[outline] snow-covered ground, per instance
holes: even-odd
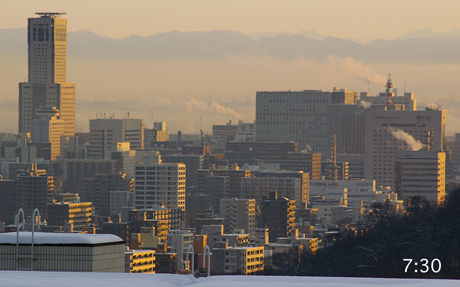
[[[422,287],[441,286],[445,287],[454,286],[459,286],[460,281],[452,280],[402,279],[347,278],[317,277],[292,277],[270,276],[213,276],[206,278],[200,278],[196,279],[190,275],[148,274],[106,273],[75,273],[53,272],[38,272],[0,271],[0,286],[17,287],[27,287],[32,286],[36,287],[61,286],[71,287],[76,286],[120,287],[139,286],[157,286],[166,287],[173,286],[214,287],[241,287],[245,286],[258,287],[284,287],[301,287],[309,286],[320,287],[338,287],[373,286],[378,287],[387,286],[410,287]]]

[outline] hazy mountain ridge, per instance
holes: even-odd
[[[268,56],[279,59],[292,60],[299,57],[319,61],[323,61],[332,55],[343,57],[349,57],[368,63],[452,63],[460,63],[460,31],[455,30],[447,33],[435,33],[423,30],[414,32],[392,40],[376,40],[364,45],[350,40],[331,37],[320,39],[309,38],[301,34],[279,34],[271,36],[262,36],[257,39],[239,32],[220,30],[205,32],[184,32],[174,31],[166,33],[161,33],[146,37],[134,35],[121,39],[113,39],[97,35],[89,31],[68,32],[68,57],[97,57],[106,58],[115,57],[134,58],[150,57],[164,59],[182,59],[205,60],[227,58],[233,56],[245,57],[250,56]],[[6,29],[0,30],[0,56],[7,56],[11,54],[27,55],[27,41],[26,28],[20,29]]]

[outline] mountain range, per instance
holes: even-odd
[[[68,33],[68,57],[88,57],[109,58],[113,57],[132,58],[188,59],[199,60],[223,59],[235,56],[241,57],[254,56],[267,56],[288,61],[300,58],[310,59],[321,62],[327,60],[328,56],[351,57],[359,61],[370,64],[388,63],[449,64],[460,64],[460,30],[455,30],[445,33],[435,33],[429,28],[410,33],[391,40],[375,40],[363,45],[354,39],[344,39],[332,37],[324,37],[313,31],[303,31],[296,34],[253,33],[248,35],[238,32],[220,30],[205,32],[183,32],[175,31],[156,34],[146,37],[134,35],[120,39],[113,39],[97,35],[89,31],[84,30]],[[27,35],[25,27],[20,29],[0,29],[0,56],[14,54],[27,55]]]

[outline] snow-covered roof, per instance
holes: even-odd
[[[190,275],[152,274],[120,273],[45,272],[17,271],[0,271],[1,286],[41,287],[56,286],[78,287],[82,286],[115,287],[126,287],[127,285],[138,286],[158,286],[167,287],[178,286],[209,287],[232,287],[236,286],[243,287],[247,286],[254,287],[276,287],[280,286],[299,287],[311,286],[320,287],[354,287],[358,286],[373,287],[398,286],[399,287],[425,287],[438,286],[449,287],[458,286],[458,280],[418,279],[396,279],[374,278],[352,278],[330,277],[304,277],[274,276],[244,276],[240,275],[224,276],[213,276],[205,278],[195,278]]]
[[[116,235],[106,234],[90,234],[68,233],[56,233],[38,232],[34,232],[34,244],[87,244],[91,245],[100,244],[122,242],[124,241]],[[0,233],[0,244],[16,244],[17,240],[17,232],[10,232],[8,233]],[[32,234],[31,232],[19,232],[19,244],[31,244]]]

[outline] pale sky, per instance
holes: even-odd
[[[319,0],[315,1],[301,0],[234,0],[230,1],[210,0],[137,0],[133,1],[117,0],[85,0],[73,1],[51,0],[1,0],[0,7],[2,14],[0,21],[0,29],[26,27],[28,17],[35,17],[34,12],[67,12],[68,26],[69,31],[88,30],[100,35],[115,38],[121,38],[134,34],[144,36],[176,30],[189,31],[231,30],[245,33],[266,32],[281,32],[296,33],[302,30],[313,30],[325,36],[333,36],[343,38],[355,38],[366,42],[375,39],[392,39],[416,30],[432,27],[435,32],[447,32],[454,29],[460,29],[458,14],[460,10],[460,1],[454,0],[433,1],[429,0],[389,0],[385,1],[365,0]]]

